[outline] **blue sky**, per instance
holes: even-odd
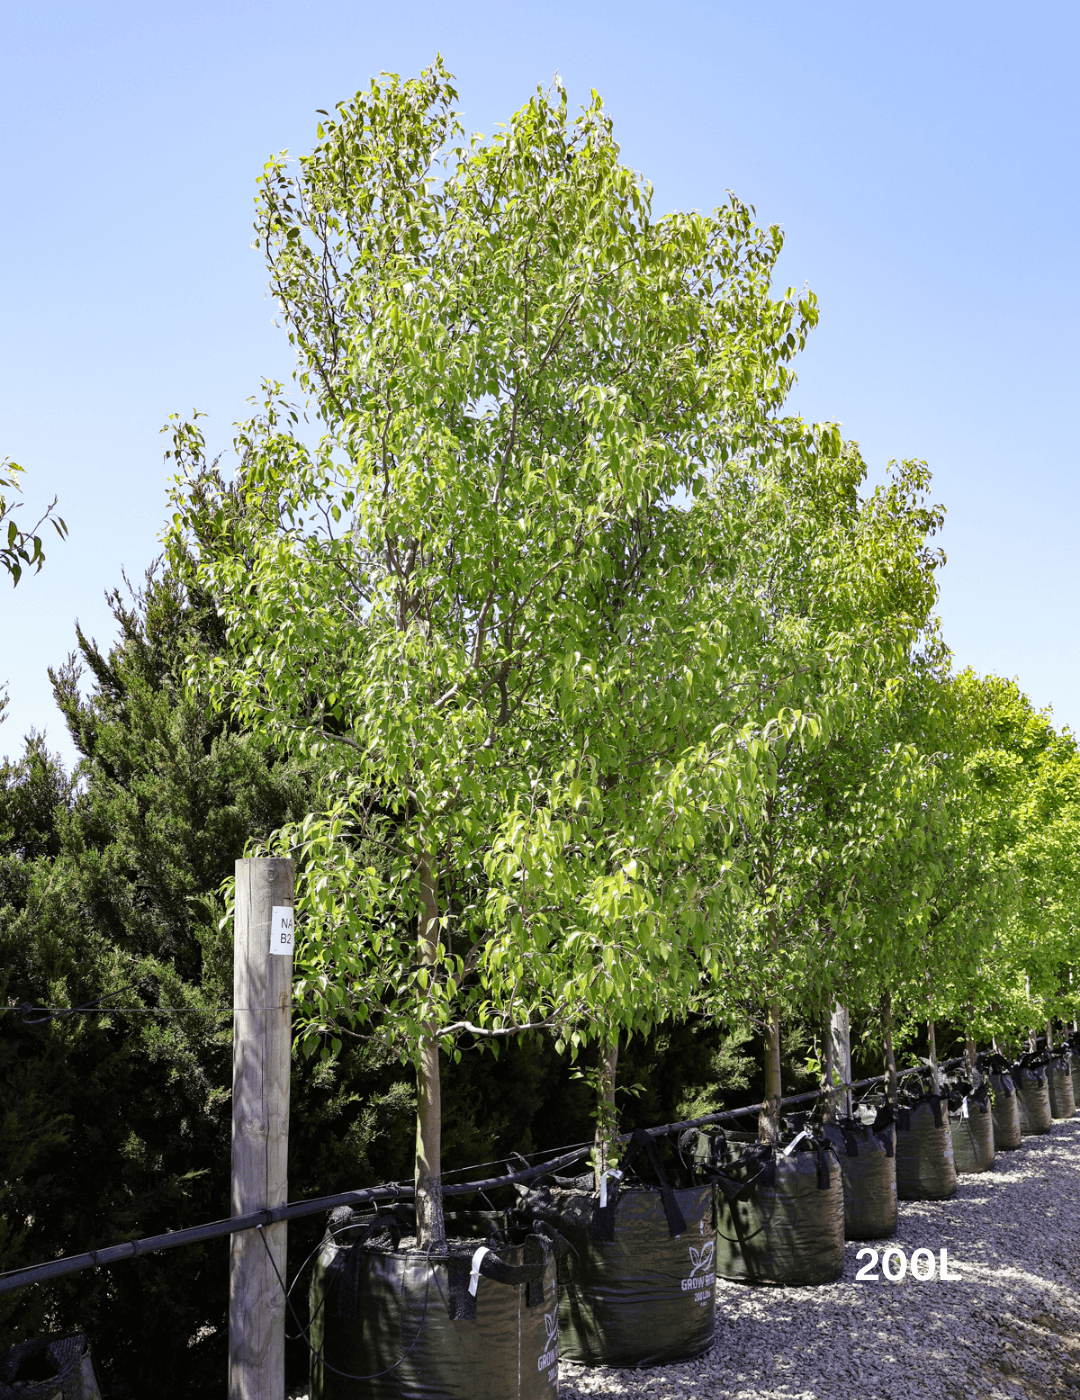
[[[488,133],[558,69],[574,103],[596,87],[612,114],[625,159],[655,183],[655,209],[716,206],[729,187],[787,233],[781,280],[818,292],[822,321],[801,361],[795,407],[811,418],[840,420],[879,477],[890,457],[927,459],[948,514],[940,615],[958,664],[1012,676],[1062,724],[1080,727],[1077,591],[1077,212],[1080,5],[747,3],[352,4],[48,2],[0,10],[0,87],[6,196],[1,224],[0,452],[27,468],[27,509],[57,492],[72,535],[14,593],[0,581],[0,673],[12,700],[0,750],[13,753],[31,725],[72,756],[45,672],[73,647],[75,618],[103,643],[113,635],[103,593],[151,562],[165,515],[167,475],[159,430],[170,412],[205,411],[209,441],[222,447],[263,376],[287,377],[292,358],[265,294],[263,264],[249,245],[255,179],[270,153],[311,147],[316,115],[384,69],[414,74],[440,50],[457,76],[467,125]]]

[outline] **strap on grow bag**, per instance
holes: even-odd
[[[670,1235],[676,1237],[684,1233],[687,1225],[652,1138],[643,1129],[636,1129],[632,1135],[626,1152],[622,1160],[622,1170],[624,1174],[644,1149],[657,1178]],[[593,1240],[599,1242],[613,1242],[615,1238],[615,1215],[622,1182],[617,1178],[614,1189],[608,1188],[606,1205],[601,1206],[598,1196],[593,1209],[591,1232]]]
[[[822,1125],[822,1133],[826,1140],[832,1143],[838,1150],[843,1148],[847,1157],[858,1157],[860,1149],[858,1139],[855,1133],[850,1128],[831,1123]]]
[[[402,1232],[402,1226],[392,1213],[377,1215],[344,1250],[344,1257],[338,1275],[337,1299],[335,1309],[337,1316],[348,1319],[355,1319],[358,1309],[360,1286],[359,1280],[363,1246],[372,1239],[384,1234],[389,1235],[391,1251],[398,1247]],[[337,1223],[339,1228],[349,1222],[340,1216],[352,1214],[347,1207],[335,1212],[331,1219],[331,1229],[335,1225],[334,1215],[339,1217]]]

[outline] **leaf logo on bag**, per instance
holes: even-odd
[[[713,1267],[715,1243],[710,1240],[699,1248],[689,1245],[691,1268],[690,1274],[682,1280],[681,1287],[683,1292],[693,1292],[706,1288],[714,1282],[715,1278]]]
[[[689,1250],[692,1267],[690,1275],[691,1279],[699,1270],[707,1271],[712,1264],[715,1247],[714,1242],[708,1242],[702,1246],[700,1250],[690,1245]]]
[[[545,1350],[538,1360],[537,1367],[538,1371],[542,1371],[556,1364],[558,1357],[558,1311],[549,1314],[544,1312],[544,1319],[547,1336]]]

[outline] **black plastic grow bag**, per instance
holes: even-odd
[[[777,1285],[814,1285],[834,1281],[842,1273],[844,1252],[844,1190],[838,1159],[831,1143],[802,1130],[781,1146],[732,1142],[720,1129],[701,1135],[712,1143],[707,1159],[699,1150],[695,1155],[703,1172],[715,1182],[717,1230],[716,1268],[718,1276],[740,1282]]]
[[[989,1085],[991,1092],[991,1109],[995,1152],[1020,1148],[1021,1134],[1018,1101],[1012,1076],[1007,1063],[1002,1054],[979,1054],[976,1067]]]
[[[1070,1073],[1075,1104],[1080,1108],[1080,1048],[1074,1043],[1070,1043]]]
[[[89,1342],[83,1333],[74,1333],[41,1337],[18,1344],[0,1357],[0,1400],[100,1400],[101,1394]]]
[[[1046,1066],[1046,1074],[1052,1119],[1070,1119],[1076,1114],[1076,1103],[1073,1090],[1071,1070],[1071,1056],[1067,1053],[1055,1053]]]
[[[898,1211],[896,1188],[895,1134],[892,1123],[877,1131],[857,1119],[846,1118],[822,1128],[823,1135],[834,1145],[839,1161],[843,1184],[844,1238],[860,1240],[886,1238],[897,1229]]]
[[[537,1187],[524,1195],[526,1208],[554,1227],[570,1247],[559,1262],[561,1355],[589,1366],[643,1367],[671,1363],[699,1356],[711,1346],[715,1320],[715,1216],[711,1184],[679,1189],[670,1185],[652,1143],[636,1132],[622,1160],[623,1178],[608,1177],[603,1195],[582,1185]],[[643,1149],[649,1154],[661,1186],[624,1180],[631,1163]]]
[[[956,1193],[956,1175],[951,1134],[941,1095],[928,1092],[899,1106],[894,1112],[887,1106],[880,1110],[874,1127],[881,1127],[895,1118],[897,1193],[899,1200],[946,1200]]]
[[[995,1155],[994,1119],[992,1113],[988,1086],[984,1083],[979,1089],[973,1091],[969,1085],[958,1085],[949,1096],[949,1117],[956,1174],[974,1174],[986,1171],[993,1167]]]
[[[473,1238],[449,1240],[444,1251],[420,1250],[391,1218],[360,1217],[346,1208],[333,1212],[311,1281],[311,1400],[548,1400],[557,1398],[559,1353],[556,1263],[554,1242],[529,1228],[492,1234],[485,1246]]]
[[[1017,1096],[1021,1135],[1039,1135],[1051,1132],[1052,1119],[1044,1056],[1025,1055],[1012,1067],[1011,1072]]]

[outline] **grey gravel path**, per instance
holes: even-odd
[[[909,1272],[902,1282],[856,1282],[858,1243],[848,1244],[843,1277],[833,1285],[811,1288],[751,1288],[722,1281],[718,1284],[718,1321],[714,1348],[698,1361],[645,1371],[590,1369],[563,1362],[560,1372],[562,1400],[584,1397],[646,1397],[650,1400],[941,1400],[1042,1400],[1046,1397],[1080,1397],[1080,1118],[1055,1123],[1050,1136],[1025,1138],[1020,1150],[999,1154],[994,1172],[960,1177],[956,1198],[946,1203],[901,1203],[898,1233],[878,1246],[897,1245],[907,1250],[948,1248],[949,1271],[960,1274],[959,1282],[917,1281]]]

